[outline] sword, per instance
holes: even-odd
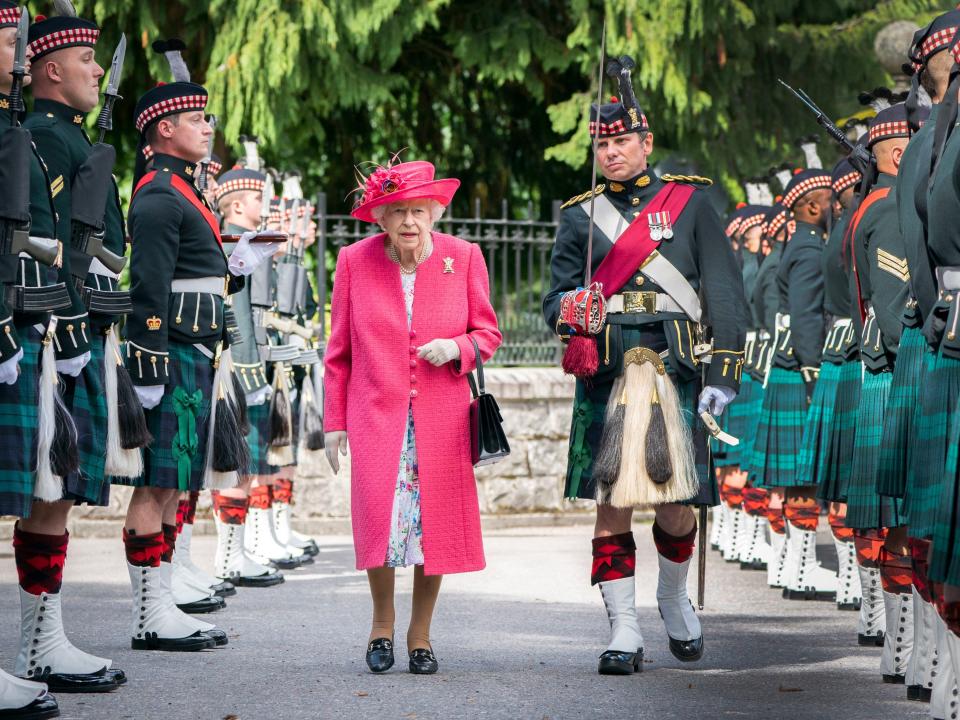
[[[26,52],[28,41],[28,31],[30,19],[27,7],[21,7],[21,12],[17,27],[13,68],[11,72],[13,79],[9,98],[11,114],[11,126],[16,127],[19,123],[19,115],[24,109],[22,94],[23,80],[26,73]]]
[[[113,129],[112,121],[113,109],[115,102],[123,97],[118,94],[126,50],[126,36],[122,33],[114,54],[111,65],[108,84],[104,92],[104,99],[103,106],[97,120],[97,126],[100,130],[98,143],[103,143],[106,132]]]
[[[594,229],[595,203],[595,192],[597,177],[597,152],[598,142],[597,133],[593,133],[591,138],[592,152],[592,169],[591,192],[586,263],[584,288],[590,288],[592,274],[592,253]],[[602,28],[601,50],[598,77],[597,105],[598,117],[595,129],[599,130],[599,109],[602,103],[605,51],[605,32],[606,22],[605,17]]]

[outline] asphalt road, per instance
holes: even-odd
[[[484,572],[445,578],[432,638],[442,668],[436,676],[410,676],[402,659],[412,573],[401,570],[398,580],[398,663],[390,673],[378,677],[368,673],[363,658],[370,612],[365,576],[355,571],[349,537],[325,537],[317,564],[288,574],[286,584],[272,589],[242,589],[225,610],[210,617],[231,635],[228,647],[194,654],[131,651],[128,637],[129,589],[120,540],[82,539],[70,544],[63,594],[68,634],[77,646],[112,659],[131,679],[120,691],[104,696],[60,695],[62,717],[152,720],[203,719],[396,718],[400,719],[511,718],[541,720],[568,718],[648,718],[655,719],[766,718],[869,720],[927,718],[927,706],[906,701],[904,687],[880,684],[879,651],[856,646],[856,613],[839,613],[831,603],[787,602],[766,586],[764,573],[742,571],[709,553],[707,606],[701,615],[705,631],[705,657],[697,665],[682,664],[671,656],[655,604],[656,562],[649,526],[638,526],[638,601],[648,658],[642,674],[628,677],[598,677],[595,660],[605,646],[607,623],[598,590],[589,586],[589,527],[497,530],[486,534],[488,568]],[[0,665],[10,670],[16,653],[19,618],[15,571],[9,544],[0,549]],[[195,559],[210,568],[214,538],[195,538]]]

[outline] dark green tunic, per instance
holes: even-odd
[[[826,329],[824,311],[824,280],[822,270],[822,255],[824,251],[824,233],[820,228],[804,222],[798,222],[795,232],[786,246],[777,273],[777,285],[779,300],[779,313],[790,316],[790,343],[778,345],[775,357],[776,366],[789,370],[819,367]]]
[[[600,370],[588,385],[578,380],[568,462],[566,496],[593,499],[596,493],[592,477],[593,460],[599,448],[607,401],[615,379],[622,373],[624,351],[639,345],[661,352],[668,351],[667,365],[677,384],[681,400],[693,419],[702,368],[692,354],[696,326],[682,313],[626,313],[610,316],[599,341]],[[715,212],[703,192],[695,192],[680,217],[673,219],[673,238],[660,243],[659,250],[700,293],[703,310],[702,324],[711,326],[714,342],[713,360],[706,372],[706,383],[738,389],[746,326],[746,306],[741,272]],[[549,328],[564,332],[557,326],[562,294],[583,285],[590,217],[578,205],[590,196],[589,192],[568,202],[563,208],[551,260],[551,286],[543,301],[543,314]],[[636,218],[664,184],[651,170],[630,181],[605,183],[600,189],[626,219]],[[702,491],[691,502],[713,504],[717,502],[715,483],[708,463],[705,431],[698,421],[692,428]],[[591,261],[594,272],[614,245],[595,227]],[[663,291],[637,271],[622,290]]]

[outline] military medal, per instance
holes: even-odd
[[[661,216],[660,220],[662,229],[662,236],[664,240],[670,240],[674,235],[671,222],[670,214],[667,210],[659,214]]]
[[[663,237],[663,228],[660,222],[660,213],[648,213],[647,216],[651,239],[658,243]]]

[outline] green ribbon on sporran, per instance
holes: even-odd
[[[594,419],[594,404],[587,398],[582,396],[579,387],[573,411],[573,426],[568,459],[570,470],[570,488],[568,494],[568,498],[576,498],[578,495],[582,474],[591,466],[593,459],[591,448],[586,441],[586,433]]]

